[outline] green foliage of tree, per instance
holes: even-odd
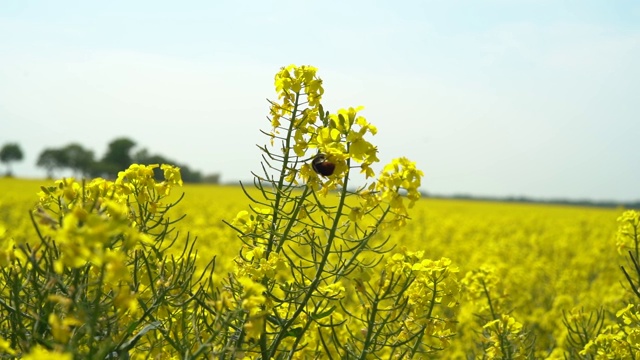
[[[108,149],[101,162],[114,165],[118,169],[125,169],[129,167],[133,162],[130,152],[135,147],[136,143],[132,140],[128,138],[122,137],[124,138],[118,138],[114,140],[108,144]]]
[[[18,143],[6,143],[0,150],[0,162],[5,163],[7,167],[6,176],[12,176],[11,163],[13,162],[22,160],[24,156],[23,152]]]
[[[107,179],[115,179],[115,178],[120,170],[116,165],[100,160],[93,163],[91,167],[90,172],[91,177],[101,177]]]
[[[63,164],[77,174],[85,176],[89,175],[94,162],[94,155],[93,151],[86,149],[79,144],[75,143],[71,143],[60,150],[63,152],[62,157],[64,161]]]
[[[64,160],[65,153],[60,149],[48,148],[43,150],[40,154],[36,163],[36,166],[44,168],[47,172],[47,178],[54,178],[54,171],[57,169],[61,169],[65,167],[65,158]]]
[[[188,167],[189,166],[181,165],[183,166],[178,166],[181,168],[182,176],[183,181],[191,183],[197,183],[202,182],[202,175],[200,171],[193,170]]]
[[[127,168],[133,163],[149,165],[154,164],[173,164],[181,169],[182,177],[185,182],[197,183],[203,181],[202,173],[159,154],[151,154],[147,149],[143,148],[132,154],[132,150],[136,145],[135,141],[127,138],[119,138],[110,142],[106,154],[99,160],[95,160],[94,152],[77,143],[72,143],[60,148],[48,148],[42,151],[36,165],[43,168],[47,171],[47,177],[53,177],[53,172],[57,169],[69,169],[81,176],[100,177],[108,179],[115,179],[120,171]],[[163,179],[163,174],[160,168],[154,169],[155,179]]]
[[[74,172],[76,176],[88,176],[93,174],[92,170],[95,165],[94,155],[93,151],[85,148],[81,145],[77,143],[71,143],[61,148],[46,148],[41,152],[37,161],[36,165],[45,169],[47,172],[48,177],[52,177],[54,169],[69,169]]]

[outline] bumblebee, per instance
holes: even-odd
[[[327,160],[326,155],[320,153],[320,154],[316,155],[310,164],[315,172],[326,177],[332,175],[335,169],[335,163],[331,162],[332,161]]]

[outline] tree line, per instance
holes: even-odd
[[[132,153],[136,143],[131,139],[124,137],[110,141],[106,152],[102,158],[97,158],[92,150],[88,149],[77,143],[73,143],[57,148],[45,148],[39,155],[36,162],[37,166],[45,170],[48,178],[53,178],[56,171],[71,170],[76,177],[100,177],[112,179],[116,177],[118,172],[127,168],[132,164],[171,164],[180,167],[183,180],[187,182],[205,182],[218,183],[220,175],[216,174],[205,176],[199,171],[193,170],[184,164],[180,164],[159,154],[152,154],[145,148]],[[8,177],[12,175],[11,163],[21,161],[24,155],[18,143],[7,143],[0,150],[0,162],[4,163],[7,168],[6,173]],[[156,177],[161,178],[161,171],[156,168]]]

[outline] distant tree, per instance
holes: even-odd
[[[184,165],[177,165],[180,167],[181,171],[181,176],[184,182],[193,183],[201,183],[203,177],[201,171],[191,170],[188,166]]]
[[[63,160],[63,165],[76,173],[76,175],[86,176],[90,174],[90,171],[95,161],[93,151],[83,148],[80,144],[72,143],[61,149],[62,153],[61,157]]]
[[[210,174],[204,175],[202,177],[202,182],[207,183],[214,184],[218,184],[220,183],[221,175],[220,173],[214,173]]]
[[[133,147],[135,147],[136,143],[128,138],[119,138],[114,140],[108,145],[108,149],[102,160],[104,163],[113,165],[118,171],[123,170],[129,167],[133,162],[130,152]]]
[[[132,156],[132,161],[133,163],[142,164],[146,164],[147,159],[151,157],[150,153],[149,152],[146,148],[143,148],[139,150]]]
[[[17,143],[6,143],[0,150],[0,162],[5,163],[7,167],[6,175],[11,177],[12,173],[11,166],[11,162],[17,161],[21,161],[23,158],[23,153],[20,147]]]
[[[134,154],[132,158],[132,162],[140,164],[150,165],[151,164],[170,164],[175,165],[175,162],[161,155],[155,154],[150,154],[145,147]]]
[[[40,154],[37,161],[36,166],[44,168],[47,172],[47,178],[53,178],[53,174],[54,170],[63,168],[66,166],[65,153],[60,149],[44,149]]]
[[[118,172],[125,169],[119,168],[113,164],[105,162],[101,160],[102,161],[97,161],[93,162],[89,173],[91,177],[100,177],[108,179],[115,179]]]
[[[181,174],[183,181],[193,183],[198,183],[203,181],[203,177],[201,173],[202,172],[191,170],[188,166],[179,164],[175,161],[158,154],[150,154],[147,149],[143,148],[135,153],[132,160],[135,163],[148,165],[153,164],[168,164],[178,166],[181,170]],[[163,174],[161,168],[156,168],[154,171],[154,177],[159,180],[163,179]]]

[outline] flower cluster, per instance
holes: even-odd
[[[485,332],[486,340],[485,355],[490,359],[528,359],[527,346],[518,346],[525,338],[523,331],[523,325],[510,315],[502,314],[500,318],[490,321],[482,327]]]
[[[272,210],[268,208],[253,208],[254,215],[245,210],[240,211],[232,221],[230,225],[235,228],[239,232],[245,234],[251,234],[250,240],[251,244],[265,244],[268,237],[272,219]]]
[[[150,315],[149,305],[158,294],[155,286],[164,287],[172,280],[159,281],[154,273],[163,271],[162,266],[150,265],[143,269],[135,264],[152,258],[145,252],[152,247],[159,254],[170,223],[166,216],[167,211],[177,203],[171,202],[165,203],[173,188],[182,184],[179,169],[169,165],[134,165],[122,172],[114,182],[99,178],[86,182],[79,182],[72,178],[58,180],[51,186],[43,186],[38,194],[39,200],[32,214],[38,237],[36,241],[26,238],[2,244],[2,286],[13,290],[18,282],[22,285],[16,291],[30,294],[8,310],[10,317],[25,327],[40,327],[38,336],[60,357],[59,352],[74,350],[77,354],[87,357],[99,356],[102,351],[116,347],[115,338],[128,335],[122,329],[137,330],[136,319]],[[26,355],[28,349],[32,356],[46,356],[46,351],[37,347],[29,348],[27,342],[21,342],[21,352]],[[13,344],[19,343],[16,339],[26,333],[16,332],[14,323]],[[156,181],[156,175],[165,175],[164,181]],[[158,302],[153,308],[163,307]],[[155,175],[155,169],[162,171]]]
[[[479,268],[468,272],[461,281],[461,283],[464,289],[464,293],[466,298],[476,303],[478,313],[484,313],[491,310],[490,307],[495,306],[503,307],[502,304],[496,304],[496,302],[500,302],[505,298],[503,290],[499,288],[501,282],[498,276],[497,276],[495,267],[487,264],[485,264]],[[493,299],[489,299],[494,303],[487,302],[487,295],[498,293],[500,295]]]
[[[264,326],[264,321],[269,309],[265,308],[266,298],[264,295],[265,287],[261,284],[246,277],[240,277],[239,281],[242,287],[241,303],[242,309],[249,315],[243,326],[247,335],[247,339],[258,339],[263,330]]]
[[[468,272],[462,280],[463,291],[475,308],[474,314],[482,329],[482,338],[475,341],[482,350],[482,354],[490,359],[529,359],[533,354],[533,341],[529,332],[525,331],[523,324],[512,315],[508,313],[510,304],[507,303],[507,295],[506,290],[502,288],[502,283],[496,272],[496,268],[485,264],[479,268]]]
[[[400,329],[398,341],[406,341],[422,331],[427,330],[424,334],[424,346],[430,351],[441,350],[447,347],[455,335],[456,313],[458,308],[460,287],[457,277],[459,270],[449,258],[442,258],[438,260],[424,259],[424,251],[410,251],[403,247],[402,252],[393,254],[387,261],[385,269],[385,275],[381,281],[381,288],[390,290],[394,285],[403,284],[402,296],[407,302],[408,311]],[[406,279],[405,283],[400,279]]]
[[[640,356],[638,333],[626,334],[618,327],[614,325],[604,327],[606,328],[598,334],[596,338],[588,342],[582,351],[578,353],[585,358],[604,359],[633,359]]]
[[[239,256],[235,257],[231,284],[238,279],[247,278],[264,286],[266,300],[262,309],[268,313],[261,335],[256,333],[251,314],[246,311],[247,319],[242,325],[246,336],[257,337],[260,349],[244,344],[246,354],[259,353],[262,358],[279,357],[314,358],[326,353],[336,357],[360,357],[373,352],[382,356],[391,354],[399,346],[412,354],[441,350],[452,335],[458,287],[455,274],[457,270],[447,258],[435,261],[419,258],[412,262],[401,255],[392,256],[388,268],[396,260],[409,268],[388,277],[389,281],[376,281],[360,276],[371,270],[390,249],[377,233],[387,227],[398,228],[406,223],[408,212],[403,199],[409,198],[409,208],[419,199],[422,173],[414,163],[405,158],[396,159],[384,168],[377,180],[374,166],[378,161],[378,149],[369,139],[379,131],[361,115],[362,107],[351,107],[328,112],[320,105],[324,89],[315,67],[290,65],[281,69],[274,78],[278,100],[270,102],[270,146],[262,147],[264,176],[254,174],[258,197],[244,189],[254,206],[248,211],[240,211],[229,225],[238,232],[244,245]],[[349,189],[352,171],[357,168],[368,183],[355,190]],[[359,288],[357,296],[349,296],[348,288],[354,284]],[[364,311],[352,311],[358,300]],[[348,339],[337,343],[336,337]]]
[[[151,243],[151,238],[142,228],[159,224],[157,220],[150,226],[155,217],[159,217],[158,210],[163,208],[162,199],[169,196],[173,187],[182,185],[179,169],[169,165],[161,165],[166,179],[160,183],[155,180],[154,171],[159,165],[139,165],[135,164],[120,173],[114,183],[97,177],[86,185],[71,178],[56,181],[55,186],[41,188],[39,204],[34,213],[43,227],[44,234],[56,240],[56,244],[60,249],[60,258],[55,261],[56,272],[61,273],[68,268],[77,268],[89,263],[99,267],[104,266],[112,270],[123,269],[123,264],[126,260],[125,254],[137,246]],[[109,271],[110,276],[116,276],[119,272]]]
[[[296,113],[301,102],[300,99],[301,94],[306,95],[308,106],[303,117],[295,124],[296,128],[302,128],[310,124],[314,124],[319,115],[320,107],[320,101],[324,92],[322,85],[322,81],[316,77],[317,68],[310,66],[300,66],[291,65],[282,68],[275,76],[275,86],[278,97],[281,101],[280,103],[273,102],[270,110],[272,127],[273,127],[275,136],[276,131],[281,125],[281,118],[291,122],[290,116]]]
[[[259,282],[265,279],[272,281],[281,276],[281,272],[287,269],[289,265],[286,259],[279,253],[274,253],[268,259],[266,256],[266,247],[259,245],[252,248],[245,253],[241,253],[235,260],[236,266],[236,276],[240,278],[244,276]],[[250,249],[245,244],[244,249]]]
[[[638,260],[640,253],[640,211],[628,210],[621,214],[617,219],[619,225],[616,237],[617,242],[616,243],[618,252],[623,255],[627,255],[627,251],[631,251]]]
[[[290,147],[299,158],[309,158],[321,153],[325,160],[332,164],[333,170],[326,175],[327,181],[323,183],[320,176],[314,170],[309,160],[298,169],[289,169],[288,180],[295,183],[302,182],[320,190],[325,195],[330,191],[344,185],[344,180],[348,175],[351,167],[358,166],[366,178],[375,178],[375,172],[371,166],[379,161],[377,156],[378,148],[367,139],[367,135],[377,135],[377,128],[359,114],[364,107],[340,109],[335,113],[324,112],[320,100],[323,93],[322,82],[316,75],[316,68],[309,66],[298,66],[290,65],[277,73],[275,83],[280,103],[272,102],[271,115],[273,129],[271,133],[272,139],[285,130],[292,133],[293,144],[282,148],[287,152]],[[420,197],[418,189],[422,172],[416,169],[414,163],[404,158],[400,158],[385,166],[376,190],[383,193],[382,199],[394,202],[394,206],[401,214],[407,215],[397,194],[398,189],[405,189],[412,204]],[[291,123],[288,129],[282,126],[283,118]]]

